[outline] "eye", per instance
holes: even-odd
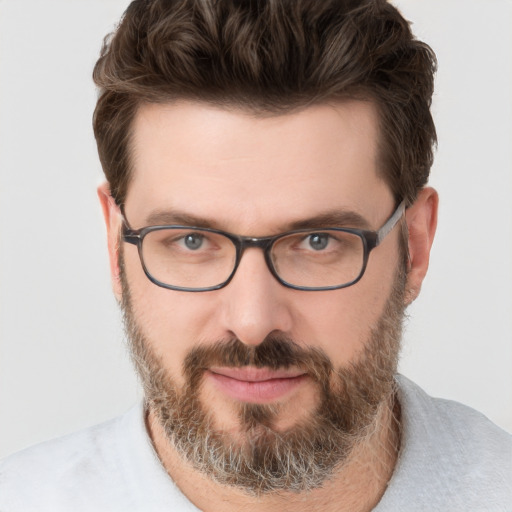
[[[307,242],[310,248],[316,251],[320,251],[325,249],[328,245],[331,238],[330,234],[322,233],[315,233],[307,236]]]
[[[204,235],[197,233],[189,233],[182,238],[182,242],[187,249],[193,250],[197,250],[201,248],[203,244],[204,240]]]

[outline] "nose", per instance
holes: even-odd
[[[247,248],[243,255],[238,268],[231,282],[221,290],[222,294],[221,305],[222,309],[221,316],[224,330],[227,336],[237,338],[246,345],[256,345],[260,343],[271,333],[289,333],[292,325],[291,311],[288,296],[291,291],[280,284],[270,272],[265,261],[263,251],[257,248]]]

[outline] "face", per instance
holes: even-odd
[[[397,358],[404,299],[404,278],[399,249],[399,229],[395,228],[371,254],[365,274],[356,285],[339,290],[307,292],[285,288],[268,271],[261,248],[248,248],[232,281],[224,289],[194,293],[164,289],[151,283],[143,272],[135,245],[122,245],[122,280],[117,265],[119,254],[117,242],[121,219],[104,194],[115,289],[123,304],[136,362],[143,379],[150,408],[162,424],[170,440],[195,466],[218,480],[258,492],[286,488],[298,489],[320,485],[345,458],[376,417],[378,406],[390,401]],[[184,224],[208,226],[246,236],[269,236],[305,225],[318,218],[359,217],[358,225],[338,226],[378,230],[394,210],[395,201],[377,166],[377,114],[370,103],[352,102],[312,107],[298,113],[262,118],[239,111],[229,111],[202,104],[185,102],[168,105],[143,105],[135,119],[133,145],[134,170],[125,205],[125,216],[133,229],[155,224]],[[305,482],[305,466],[315,470],[319,477]],[[268,485],[252,475],[267,471]],[[295,471],[285,464],[295,459]],[[308,457],[306,444],[314,446]]]

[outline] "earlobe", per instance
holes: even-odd
[[[437,225],[438,201],[438,194],[433,188],[427,187],[420,191],[416,200],[406,211],[406,220],[408,232],[408,239],[409,261],[407,279],[406,301],[407,305],[414,301],[419,294],[423,280],[428,269],[430,253]]]
[[[120,277],[119,258],[121,219],[120,221],[119,209],[110,193],[110,185],[106,182],[98,187],[97,191],[102,209],[107,231],[107,238],[109,257],[112,288],[117,300],[121,302],[122,290]]]

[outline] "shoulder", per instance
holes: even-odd
[[[64,437],[43,443],[13,455],[0,462],[0,512],[84,512],[94,511],[125,512],[130,511],[153,512],[164,510],[181,511],[197,511],[179,491],[162,466],[154,450],[145,426],[143,405],[139,404],[118,418]]]
[[[27,510],[46,510],[46,504],[51,503],[56,507],[62,506],[62,511],[69,497],[76,492],[77,501],[80,501],[81,485],[87,481],[87,486],[94,485],[94,481],[102,478],[106,472],[112,472],[118,463],[116,444],[123,441],[118,432],[125,417],[120,417],[100,425],[53,440],[45,442],[12,455],[0,462],[0,509],[8,511]]]
[[[503,430],[490,421],[485,415],[467,406],[455,401],[431,397],[418,386],[403,376],[399,376],[398,380],[400,389],[399,393],[403,411],[403,420],[405,432],[421,438],[424,443],[428,443],[429,448],[448,451],[450,455],[462,457],[468,461],[473,460],[481,462],[499,460],[512,466],[512,435]]]
[[[382,503],[393,503],[392,508],[388,507],[376,510],[410,510],[410,500],[414,499],[415,507],[411,510],[498,511],[512,510],[512,436],[495,425],[482,414],[458,402],[431,397],[418,386],[404,377],[398,376],[399,389],[398,396],[402,411],[402,443],[398,462]],[[409,504],[401,509],[399,504],[408,500]]]

